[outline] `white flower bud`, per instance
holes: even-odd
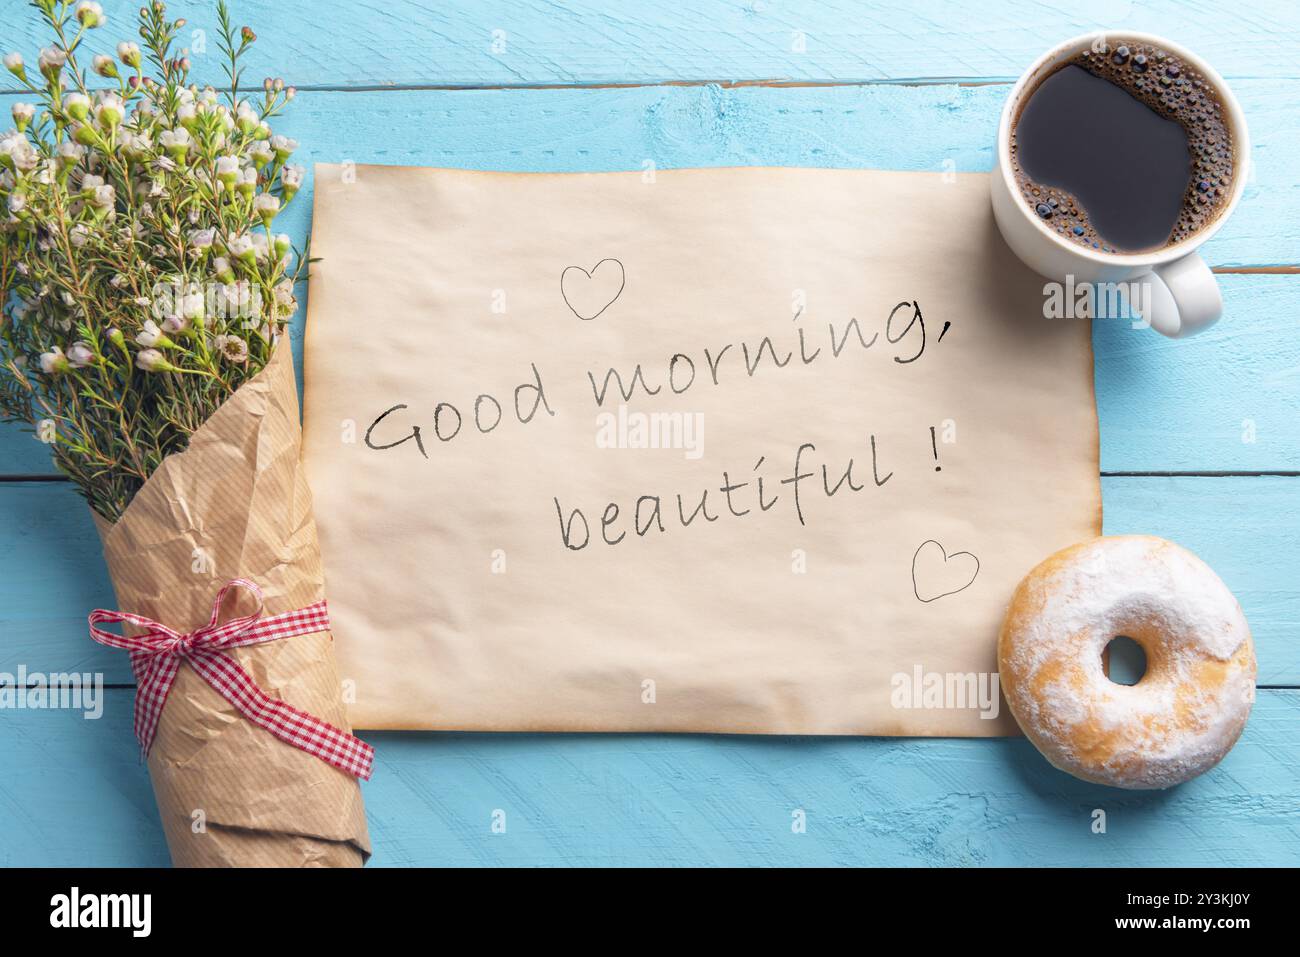
[[[63,112],[77,120],[85,120],[89,112],[91,105],[89,97],[82,93],[74,92],[66,95],[61,103]]]
[[[237,107],[235,119],[236,124],[239,128],[241,133],[248,134],[256,130],[260,121],[255,111],[250,107],[246,101],[241,101]]]
[[[135,42],[123,42],[117,43],[116,52],[118,57],[124,64],[137,69],[141,66],[141,55],[139,47]]]
[[[146,372],[167,371],[174,368],[166,359],[160,351],[151,348],[147,348],[140,351],[136,357],[137,367]]]
[[[93,0],[83,0],[76,8],[75,15],[84,28],[89,29],[102,25],[107,19],[103,12],[102,6]]]
[[[5,69],[21,79],[25,77],[25,69],[24,60],[20,53],[16,52],[7,53],[3,58],[3,64]]]
[[[232,188],[238,179],[240,172],[240,159],[236,156],[224,155],[218,157],[216,163],[216,177],[228,188]]]
[[[281,172],[281,185],[286,199],[291,199],[301,188],[305,174],[305,168],[300,165],[286,165]]]
[[[18,131],[12,130],[0,136],[0,168],[10,165],[21,171],[28,171],[36,167],[40,159],[39,155],[24,135]]]
[[[19,132],[23,132],[34,117],[35,113],[35,105],[23,102],[15,102],[10,109],[16,126]]]
[[[152,144],[147,133],[133,133],[125,131],[120,134],[121,149],[126,156],[130,159],[138,161],[147,159],[151,152]]]
[[[198,322],[203,319],[206,313],[205,304],[205,295],[200,291],[191,291],[184,296],[181,303],[181,314],[187,320]]]
[[[0,135],[0,158],[8,159],[12,154],[13,150],[17,148],[19,142],[26,139],[16,131],[12,130]]]
[[[294,286],[292,280],[286,278],[277,283],[273,290],[277,312],[282,316],[290,316],[297,310],[298,304],[293,294]]]
[[[289,155],[297,149],[299,144],[296,140],[280,135],[276,135],[271,138],[270,144],[276,155],[282,160],[286,159]]]
[[[236,189],[245,197],[251,197],[255,190],[258,179],[258,174],[255,168],[247,167],[242,170]]]
[[[117,78],[119,75],[114,59],[106,54],[99,54],[94,56],[93,61],[93,68],[95,73],[101,76],[109,78]]]
[[[43,373],[50,375],[66,372],[70,365],[61,348],[54,346],[50,351],[42,353],[39,358],[40,366]]]
[[[124,114],[124,106],[120,97],[112,93],[107,93],[102,95],[95,109],[95,117],[100,126],[109,129],[116,127],[122,121]]]
[[[158,142],[161,147],[178,160],[183,159],[191,144],[192,140],[189,132],[183,128],[164,130],[158,135]]]
[[[83,341],[77,341],[68,349],[67,358],[73,367],[82,368],[95,363],[97,360],[94,352],[90,345]]]
[[[57,47],[48,47],[41,50],[38,59],[38,66],[42,74],[49,77],[59,74],[66,62],[67,56],[65,51]]]
[[[253,240],[246,234],[241,234],[231,238],[227,245],[230,255],[247,263],[253,263],[256,258],[256,250]]]
[[[70,141],[65,141],[59,145],[56,154],[56,158],[59,163],[68,166],[76,165],[84,156],[86,152],[85,147]]]
[[[272,194],[262,193],[257,196],[254,201],[254,210],[261,218],[268,226],[280,210],[280,200]]]
[[[222,296],[226,304],[226,315],[231,318],[238,317],[248,317],[254,314],[254,290],[250,282],[246,280],[241,280],[237,282],[227,282],[221,288]]]
[[[135,337],[135,342],[142,346],[150,348],[160,345],[165,346],[172,345],[171,341],[163,332],[154,320],[150,319],[144,321],[143,329]]]
[[[96,188],[93,194],[88,201],[94,206],[101,209],[108,209],[114,206],[116,199],[114,186],[110,185],[104,185]]]
[[[248,148],[247,153],[249,159],[256,169],[260,169],[268,163],[274,157],[274,152],[269,144],[262,142],[255,142]]]

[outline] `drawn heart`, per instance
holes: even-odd
[[[980,564],[978,558],[969,551],[958,551],[949,555],[940,543],[934,540],[927,540],[920,545],[914,555],[912,565],[914,592],[920,602],[930,602],[959,592],[970,586],[978,575]]]
[[[613,257],[600,260],[590,271],[578,266],[568,266],[561,273],[560,285],[562,296],[570,309],[578,318],[588,321],[596,318],[618,299],[625,285],[625,272],[623,264]]]

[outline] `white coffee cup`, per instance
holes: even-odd
[[[1068,40],[1043,55],[1016,82],[1005,102],[998,129],[997,167],[991,178],[992,205],[998,228],[1010,248],[1026,265],[1044,277],[1074,286],[1139,283],[1144,294],[1141,299],[1143,321],[1164,335],[1177,338],[1190,336],[1214,323],[1222,313],[1222,298],[1215,278],[1197,250],[1220,229],[1240,200],[1248,179],[1249,141],[1243,111],[1222,78],[1203,60],[1178,45],[1154,35],[1117,30],[1111,34],[1093,33]],[[1235,163],[1231,193],[1214,221],[1179,242],[1149,253],[1109,253],[1087,248],[1059,234],[1036,215],[1021,195],[1011,160],[1010,137],[1023,100],[1035,90],[1040,80],[1064,61],[1087,49],[1099,50],[1105,42],[1113,48],[1119,42],[1150,44],[1177,56],[1204,75],[1221,97],[1232,139]]]

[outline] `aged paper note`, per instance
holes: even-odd
[[[995,636],[1014,585],[1043,556],[1101,531],[1098,444],[1089,323],[1043,319],[1043,284],[1005,250],[992,224],[985,176],[863,171],[728,169],[582,175],[506,174],[407,168],[318,166],[306,354],[305,442],[340,666],[358,728],[783,733],[977,736],[1015,733],[996,688]]]

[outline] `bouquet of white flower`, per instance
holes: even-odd
[[[164,457],[185,447],[190,436],[224,400],[268,363],[277,337],[296,308],[290,239],[271,230],[274,217],[298,193],[304,170],[287,162],[297,143],[273,133],[268,123],[295,94],[279,80],[267,80],[258,101],[240,98],[241,59],[256,39],[250,29],[234,30],[224,3],[218,6],[229,91],[188,84],[189,60],[172,50],[183,20],[169,21],[160,2],[141,9],[140,45],[118,42],[115,56],[93,55],[93,70],[109,87],[92,92],[78,61],[89,32],[105,22],[98,3],[36,0],[35,5],[55,33],[55,44],[41,51],[36,72],[29,70],[18,52],[5,56],[4,65],[39,102],[12,105],[15,128],[0,137],[0,196],[8,216],[0,228],[0,285],[9,295],[0,351],[4,372],[0,404],[6,417],[30,424],[53,448],[56,462],[102,517],[115,521]],[[159,71],[157,79],[145,74],[146,63]]]
[[[219,40],[228,86],[223,92],[190,84],[188,51],[174,49],[185,20],[169,20],[163,2],[149,2],[139,13],[139,40],[90,57],[85,47],[106,16],[91,0],[32,0],[54,37],[31,71],[19,52],[4,56],[4,66],[37,102],[12,105],[15,128],[0,138],[0,416],[31,427],[94,510],[122,612],[92,613],[92,638],[129,651],[138,684],[134,724],[147,758],[173,858],[179,864],[356,864],[369,850],[357,778],[369,775],[370,749],[348,734],[331,645],[310,495],[300,468],[297,397],[285,326],[295,311],[294,287],[306,264],[272,222],[302,186],[304,170],[287,162],[298,144],[273,132],[269,123],[295,95],[281,80],[267,80],[253,100],[241,96],[242,59],[257,38],[248,27],[234,28],[225,2],[218,3]],[[122,636],[96,627],[115,620],[129,630]]]

